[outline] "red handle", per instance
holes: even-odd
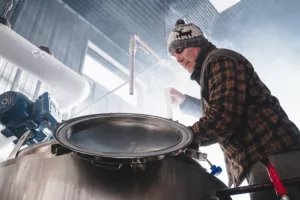
[[[268,158],[269,157],[264,156],[260,158],[261,163],[264,164],[264,165],[266,168],[270,178],[273,183],[275,191],[277,196],[281,196],[289,194],[287,192],[287,191],[284,186],[276,170],[272,164],[270,162]]]

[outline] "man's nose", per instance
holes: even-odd
[[[174,54],[175,57],[177,62],[179,63],[183,61],[182,55],[181,57],[180,54]]]

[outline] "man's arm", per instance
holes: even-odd
[[[243,65],[229,58],[221,58],[210,63],[208,70],[209,81],[208,85],[209,89],[209,97],[208,108],[205,116],[203,117],[191,127],[190,127],[195,135],[194,140],[204,146],[219,142],[232,135],[235,129],[240,123],[244,110],[246,95],[246,86],[245,69]]]
[[[185,114],[188,115],[198,118],[202,117],[201,100],[190,96],[189,95],[185,95],[186,97],[184,101],[184,102],[179,105],[180,110]]]

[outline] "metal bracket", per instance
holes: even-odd
[[[199,150],[191,149],[186,149],[185,152],[186,155],[190,156],[190,157],[199,161],[207,161],[207,154],[205,153],[200,152]]]
[[[120,170],[123,166],[123,164],[115,163],[104,162],[100,162],[94,161],[92,160],[91,162],[93,166],[99,167],[110,170]]]
[[[68,149],[59,144],[54,144],[52,145],[51,146],[51,153],[57,156],[58,156],[70,153],[72,151]]]
[[[14,148],[8,157],[8,161],[10,159],[16,158],[19,151],[21,147],[26,140],[27,138],[30,134],[30,130],[29,130],[27,131],[26,131],[23,135],[18,141]]]
[[[132,169],[136,170],[138,168],[143,171],[145,170],[146,166],[145,167],[146,160],[143,158],[134,158],[133,160],[132,158],[132,163],[130,164]]]

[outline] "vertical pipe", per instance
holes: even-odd
[[[40,80],[38,80],[37,83],[35,91],[33,96],[33,100],[34,100],[38,99],[40,91],[42,84]]]
[[[22,70],[18,68],[17,71],[17,72],[13,81],[11,89],[13,91],[17,91],[19,89],[19,85],[20,81],[22,78],[23,74]]]
[[[134,94],[134,76],[135,64],[135,60],[136,46],[135,35],[133,35],[132,37],[131,35],[130,44],[129,52],[130,54],[130,73],[129,90],[129,94],[132,95]]]
[[[3,18],[6,18],[9,11],[12,9],[13,5],[13,0],[8,0],[3,14],[2,15]]]

